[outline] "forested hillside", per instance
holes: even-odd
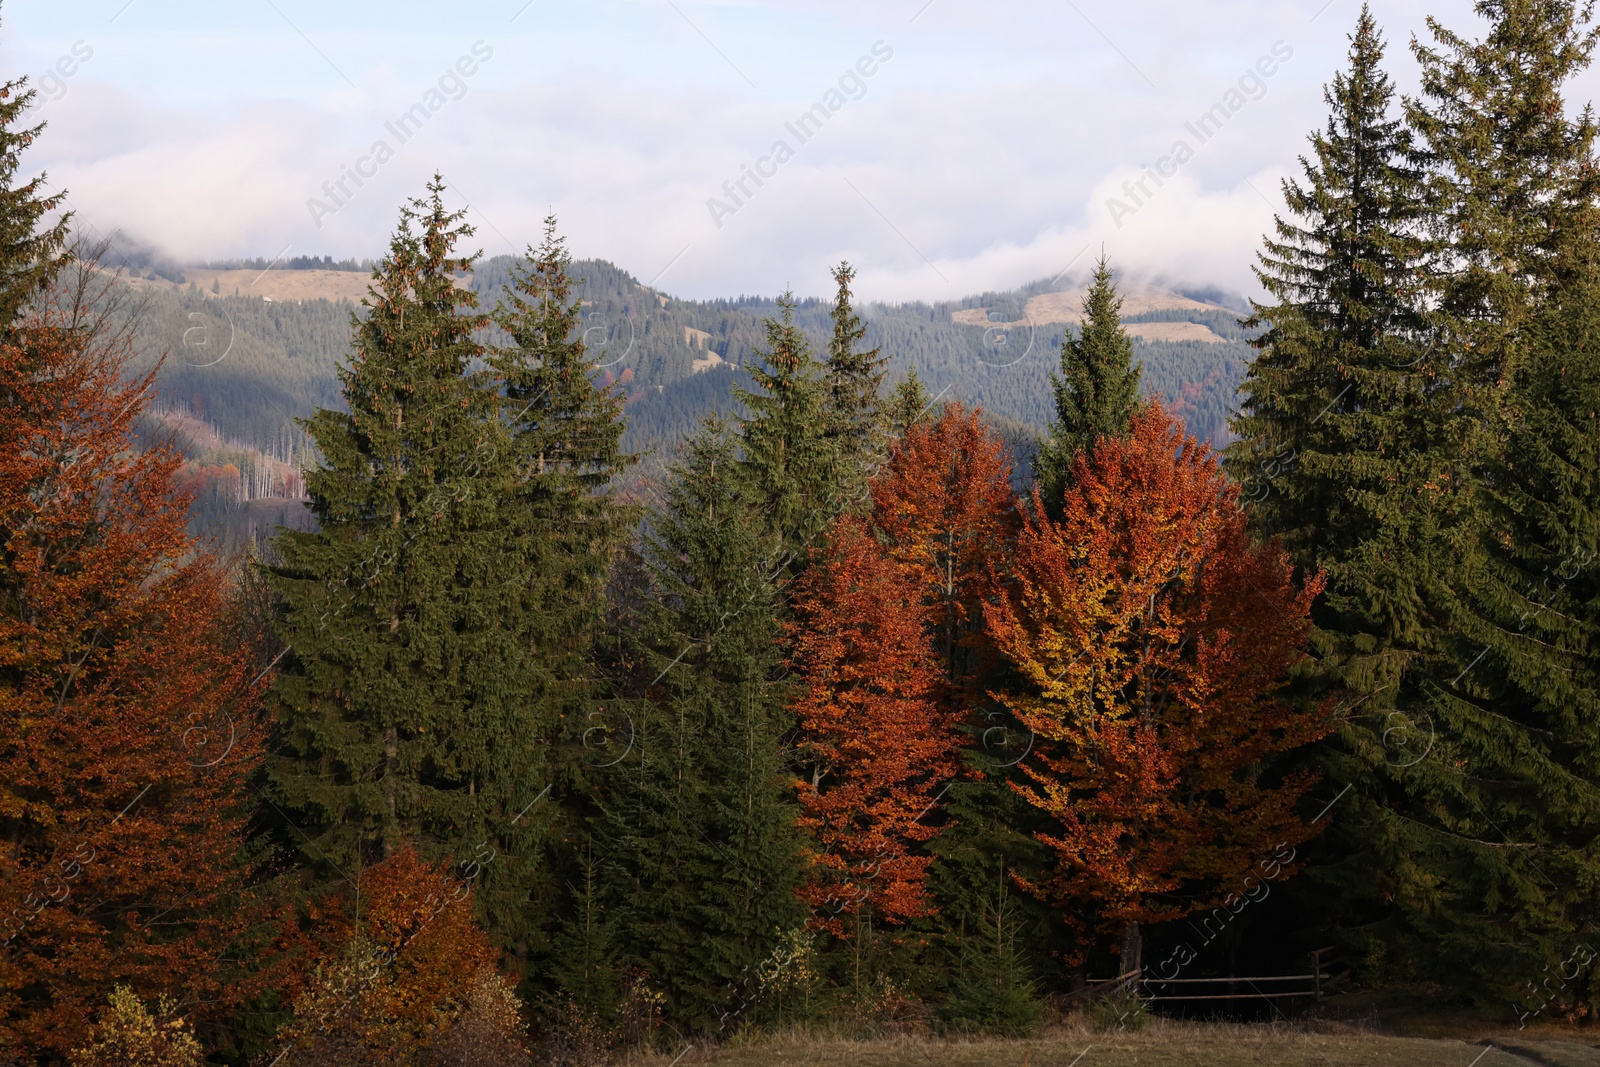
[[[107,247],[78,240],[41,178],[18,185],[28,93],[0,95],[0,1067],[591,1067],[700,1062],[771,1035],[1027,1037],[1064,1021],[1111,1047],[1155,1013],[1376,1020],[1425,1012],[1431,1028],[1472,1016],[1569,1033],[1600,1015],[1600,261],[1600,124],[1563,97],[1600,34],[1565,0],[1491,8],[1482,42],[1433,26],[1418,99],[1396,100],[1377,23],[1365,7],[1258,267],[1257,337],[1212,301],[1125,284],[1103,252],[1081,293],[1039,285],[943,305],[860,306],[851,264],[831,266],[831,300],[675,301],[602,262],[573,263],[554,216],[524,260],[479,262],[475,230],[440,173],[401,205],[362,315],[314,290],[360,281],[357,271],[208,268],[118,276]],[[927,1063],[1030,1063],[1032,1045],[991,1057],[954,1042]],[[1234,440],[1213,446],[1246,349]]]
[[[250,453],[302,463],[311,458],[307,439],[294,423],[318,407],[340,405],[338,371],[349,351],[353,303],[347,299],[284,299],[245,292],[315,292],[321,271],[270,269],[260,260],[256,285],[236,283],[256,262],[211,265],[228,269],[228,285],[208,286],[217,269],[189,267],[184,285],[151,273],[132,282],[149,304],[138,341],[144,367],[167,354],[157,379],[161,407],[207,422],[230,447],[194,440],[190,429],[169,421],[192,460],[205,466],[263,467]],[[763,320],[777,312],[775,298],[751,297],[711,301],[681,300],[650,288],[606,261],[577,261],[583,303],[582,334],[604,377],[621,382],[628,395],[625,447],[643,457],[628,479],[659,479],[679,442],[711,411],[737,412],[734,389],[750,385],[745,368],[763,341]],[[1026,461],[1032,438],[1045,430],[1052,410],[1048,379],[1069,324],[1030,317],[1029,302],[1048,294],[1054,307],[1076,308],[1079,296],[1067,280],[936,304],[865,305],[866,345],[884,348],[891,382],[915,368],[931,394],[985,408]],[[1219,441],[1249,353],[1238,311],[1153,288],[1140,291],[1143,310],[1126,315],[1147,392],[1163,398],[1199,439]],[[262,512],[258,505],[230,519],[226,488],[201,494],[201,525],[233,531]],[[469,285],[492,307],[514,261],[504,255],[478,263]],[[830,328],[827,303],[813,299],[796,303],[795,321],[819,351]],[[1206,340],[1139,337],[1136,324],[1187,323]]]

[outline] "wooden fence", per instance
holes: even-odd
[[[1130,971],[1113,978],[1089,980],[1085,988],[1053,998],[1060,1005],[1077,1000],[1092,1000],[1119,994],[1132,994],[1147,1002],[1163,1003],[1178,1002],[1272,1000],[1303,998],[1316,1002],[1347,976],[1348,971],[1332,972],[1331,946],[1311,952],[1311,971],[1305,974],[1203,978],[1174,977],[1170,979],[1152,978],[1138,971]]]

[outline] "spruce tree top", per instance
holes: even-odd
[[[505,416],[533,477],[534,493],[564,493],[570,497],[591,495],[636,460],[621,451],[623,397],[619,389],[597,387],[581,333],[582,302],[573,295],[581,279],[573,280],[564,239],[556,235],[556,219],[552,215],[544,220],[545,233],[538,249],[529,248],[525,262],[514,267],[493,320],[512,338],[513,346],[492,350],[488,362],[502,383],[505,397]],[[596,500],[595,517],[609,510]]]
[[[887,412],[890,431],[897,437],[903,436],[911,427],[931,417],[930,409],[938,398],[929,396],[916,368],[912,367],[904,378],[895,387],[889,400]]]
[[[15,184],[22,154],[45,128],[45,124],[18,126],[37,94],[23,77],[0,84],[0,325],[7,327],[16,320],[24,306],[57,274],[64,260],[61,251],[67,243],[71,216],[69,212],[43,231],[39,228],[42,218],[64,204],[65,192],[41,196],[47,177],[42,173],[19,186]]]
[[[1102,437],[1125,437],[1139,401],[1140,368],[1134,364],[1132,343],[1120,321],[1121,299],[1118,295],[1107,257],[1102,253],[1083,303],[1083,319],[1079,336],[1066,335],[1061,350],[1061,377],[1051,376],[1056,412],[1051,432],[1035,459],[1035,474],[1048,510],[1056,509],[1065,490],[1071,466],[1078,453],[1089,449]]]
[[[1403,562],[1429,542],[1430,510],[1417,506],[1423,485],[1440,482],[1428,466],[1445,453],[1436,398],[1442,358],[1428,350],[1421,259],[1422,174],[1414,162],[1409,132],[1389,114],[1394,90],[1382,66],[1385,42],[1369,10],[1364,7],[1350,39],[1347,67],[1325,88],[1329,122],[1309,138],[1312,152],[1300,158],[1301,176],[1282,182],[1288,217],[1278,215],[1255,272],[1272,301],[1256,304],[1248,325],[1269,327],[1251,342],[1258,352],[1241,387],[1242,409],[1231,425],[1241,439],[1229,448],[1229,470],[1244,489],[1257,528],[1282,536],[1296,564],[1326,570],[1330,585],[1318,608],[1319,625],[1332,626],[1330,610],[1354,612],[1339,625],[1389,634],[1412,631],[1419,613],[1414,585],[1423,568]],[[1370,544],[1391,539],[1405,552],[1372,553]]]
[[[1598,192],[1591,154],[1598,127],[1588,106],[1574,119],[1567,116],[1562,89],[1589,65],[1600,27],[1589,27],[1592,3],[1579,8],[1572,0],[1478,0],[1474,9],[1490,26],[1483,41],[1469,41],[1428,19],[1435,48],[1414,41],[1412,47],[1421,69],[1421,97],[1406,100],[1406,119],[1419,134],[1419,160],[1428,170],[1434,261],[1442,311],[1461,319],[1497,322],[1515,328],[1551,282],[1560,243],[1581,228],[1576,225]]]
[[[1381,64],[1384,53],[1383,37],[1367,5],[1363,6],[1349,49],[1347,70],[1339,72],[1323,92],[1331,113],[1325,130],[1310,137],[1314,158],[1299,157],[1304,180],[1286,179],[1282,188],[1291,213],[1311,222],[1308,229],[1276,216],[1277,239],[1268,239],[1256,273],[1264,288],[1283,305],[1293,306],[1306,325],[1362,349],[1376,349],[1382,337],[1420,329],[1414,283],[1407,285],[1419,251],[1417,241],[1406,234],[1415,218],[1422,174],[1410,160],[1411,135],[1399,120],[1388,116],[1394,89]],[[1256,320],[1277,321],[1270,309],[1258,307]]]
[[[404,207],[387,256],[375,267],[363,317],[352,313],[354,359],[340,374],[349,415],[324,410],[305,423],[327,463],[308,473],[307,489],[320,525],[387,519],[397,526],[402,512],[421,502],[408,497],[419,487],[455,474],[444,466],[416,469],[417,459],[444,444],[436,435],[454,422],[441,423],[428,416],[442,405],[453,404],[468,387],[462,375],[485,351],[474,335],[487,323],[487,316],[475,313],[478,298],[455,279],[471,271],[476,256],[455,256],[455,245],[474,231],[462,221],[465,212],[448,212],[442,203],[443,179],[437,174],[427,187],[428,196]]]
[[[856,270],[847,262],[842,262],[831,272],[838,289],[832,313],[833,332],[828,348],[827,369],[833,432],[846,459],[858,462],[876,446],[880,429],[879,394],[886,371],[886,360],[880,347],[858,352],[857,346],[866,336],[867,326],[854,308],[851,287]]]
[[[767,501],[770,519],[796,561],[804,561],[813,542],[835,515],[837,503],[836,447],[828,435],[828,401],[821,369],[800,327],[794,321],[795,299],[787,292],[779,298],[780,318],[766,320],[767,351],[759,354],[763,364],[751,366],[750,375],[759,392],[735,388],[735,397],[749,409],[750,415],[741,421],[745,470]]]

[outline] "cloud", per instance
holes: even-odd
[[[94,39],[95,57],[43,113],[52,125],[26,162],[67,187],[81,217],[104,231],[118,227],[185,259],[289,255],[369,256],[382,252],[401,203],[441,169],[490,255],[521,250],[554,208],[576,254],[608,258],[665,290],[698,297],[774,291],[826,292],[828,265],[846,257],[859,266],[861,293],[881,299],[947,298],[1054,276],[1088,244],[1133,273],[1253,292],[1250,263],[1307,131],[1323,122],[1322,84],[1339,64],[1354,7],[1337,3],[1313,23],[1317,3],[1082,2],[1079,10],[1037,0],[987,7],[938,0],[912,23],[921,2],[828,0],[802,8],[769,0],[667,6],[612,2],[589,9],[533,9],[517,23],[436,33],[376,33],[364,0],[349,9],[286,8],[359,88],[351,90],[305,42],[266,13],[236,76],[218,48],[244,25],[164,39],[127,18]],[[1138,213],[1114,226],[1105,201],[1150,165],[1278,39],[1295,55]],[[306,203],[359,159],[480,34],[495,48],[494,61],[318,227]],[[718,228],[706,202],[758,161],[878,40],[895,55],[749,199]],[[5,27],[30,71],[83,34],[42,9]],[[1421,20],[1420,0],[1398,0],[1388,16],[1391,64],[1408,83],[1404,38]],[[1465,1],[1448,0],[1447,23],[1470,28]],[[290,64],[275,83],[272,63]]]

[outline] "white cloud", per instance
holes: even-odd
[[[689,296],[826,291],[826,265],[846,257],[860,266],[863,294],[884,299],[944,298],[1057,274],[1085,245],[1105,247],[1128,272],[1249,291],[1253,258],[1278,187],[1324,110],[1320,89],[1340,61],[1355,5],[1336,2],[1313,23],[1320,0],[1194,6],[1162,0],[1080,0],[1081,11],[1038,0],[996,6],[937,0],[912,24],[923,0],[678,4],[693,25],[664,5],[613,1],[586,8],[536,6],[514,25],[507,22],[521,1],[465,13],[439,32],[354,2],[349,9],[287,4],[328,62],[267,12],[220,14],[184,2],[135,8],[115,25],[74,26],[64,8],[7,12],[5,50],[15,68],[34,72],[78,38],[93,38],[95,56],[43,112],[52,125],[28,161],[68,188],[81,217],[106,231],[117,226],[182,258],[293,254],[375,255],[382,251],[403,197],[416,194],[436,167],[474,204],[479,243],[491,254],[521,249],[554,207],[577,255],[610,258],[647,281],[670,264],[659,286]],[[1294,49],[1292,62],[1135,215],[1114,226],[1104,204],[1279,39]],[[305,202],[361,155],[471,42],[482,37],[496,50],[463,99],[450,102],[332,217],[315,227]],[[788,133],[784,129],[879,39],[896,53],[843,109],[719,229],[705,203]],[[1405,38],[1421,25],[1421,0],[1381,6],[1399,82],[1411,83]],[[1466,0],[1432,5],[1450,25],[1471,28]]]

